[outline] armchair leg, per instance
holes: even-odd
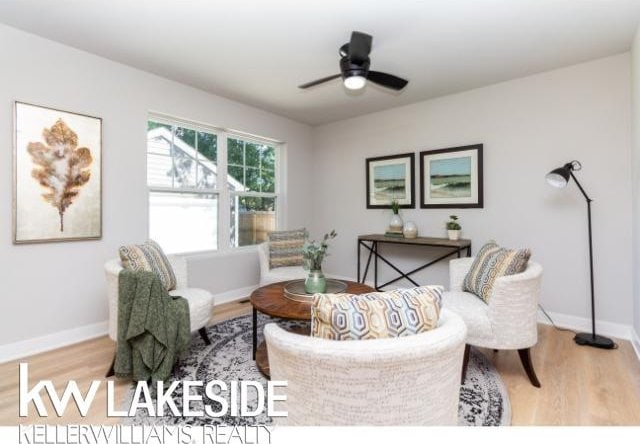
[[[536,375],[531,359],[530,348],[520,349],[518,351],[520,359],[532,385],[538,388],[542,387]]]
[[[461,378],[461,384],[463,384],[465,380],[468,363],[470,354],[470,345],[466,344],[465,345],[464,354],[462,367]]]
[[[201,337],[205,343],[207,345],[211,345],[211,342],[208,336],[206,329],[206,327],[202,327],[202,328],[198,330]]]
[[[105,377],[108,378],[114,375],[116,373],[114,372],[115,358],[116,358],[115,353],[111,363],[111,364],[107,372]]]

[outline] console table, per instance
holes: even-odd
[[[380,234],[371,234],[369,235],[360,235],[358,238],[357,269],[358,267],[358,282],[364,283],[366,279],[372,259],[374,263],[374,287],[379,290],[386,286],[405,278],[416,286],[421,286],[409,276],[456,254],[459,259],[465,250],[467,257],[471,257],[471,241],[467,239],[451,240],[447,238],[425,237],[410,238],[391,237]],[[384,243],[412,246],[438,248],[442,248],[447,250],[445,254],[434,259],[408,272],[404,272],[392,263],[379,252],[379,245]],[[384,262],[399,274],[399,276],[385,283],[378,285],[378,259]],[[369,252],[363,274],[361,279],[361,247],[366,248]]]

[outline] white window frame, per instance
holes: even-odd
[[[216,186],[212,188],[188,187],[165,187],[149,185],[147,177],[147,186],[148,190],[147,201],[149,206],[151,193],[156,192],[186,194],[215,195],[218,201],[217,249],[213,250],[186,251],[177,253],[181,255],[221,253],[249,249],[256,249],[258,245],[232,246],[230,234],[231,222],[231,196],[243,197],[241,196],[275,198],[276,230],[281,228],[283,220],[282,210],[285,197],[281,187],[283,182],[283,152],[285,148],[285,143],[271,139],[228,129],[182,119],[159,113],[148,113],[146,125],[150,121],[177,127],[213,134],[217,136],[217,154],[216,165],[217,169]],[[233,192],[226,186],[228,166],[227,157],[228,148],[227,141],[228,137],[255,143],[273,146],[275,150],[275,183],[274,192]],[[151,218],[148,214],[147,233],[147,238],[150,232]],[[148,147],[146,146],[145,165],[148,161]],[[145,177],[149,169],[145,168]]]

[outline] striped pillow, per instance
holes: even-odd
[[[463,282],[463,290],[474,294],[481,298],[485,303],[488,303],[495,280],[500,277],[520,273],[525,270],[531,254],[529,249],[508,250],[499,246],[494,241],[490,241],[481,248]]]
[[[175,289],[177,284],[176,277],[169,261],[159,245],[154,240],[149,240],[143,244],[123,246],[119,247],[119,253],[122,264],[124,268],[136,271],[140,270],[153,272],[159,277],[165,289],[168,291]]]
[[[407,336],[421,333],[437,327],[440,314],[443,286],[425,286],[414,288],[358,295],[344,294],[315,294],[311,309],[311,336],[335,340],[351,340],[389,338]]]
[[[286,231],[276,231],[268,233],[269,249],[269,260],[270,268],[286,267],[291,266],[302,266],[304,262],[302,251],[305,242],[308,236],[306,228]]]

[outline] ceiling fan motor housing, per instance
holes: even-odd
[[[340,68],[342,75],[343,79],[350,77],[357,76],[367,77],[368,71],[369,71],[370,61],[368,58],[363,63],[359,64],[353,63],[346,57],[342,57],[340,61]]]

